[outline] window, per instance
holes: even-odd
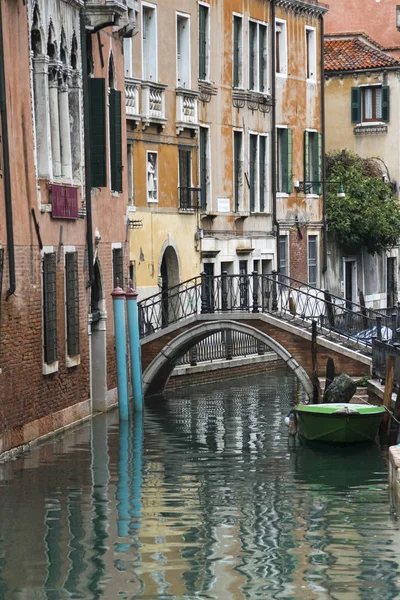
[[[125,77],[132,77],[132,38],[123,38],[123,42],[124,64],[124,73]]]
[[[183,88],[190,88],[190,21],[188,17],[178,14],[176,26],[177,30],[177,86]]]
[[[315,28],[306,27],[306,79],[316,81],[316,32]]]
[[[189,209],[193,208],[191,195],[192,175],[191,173],[192,169],[192,153],[190,149],[184,148],[179,148],[179,187],[180,209]]]
[[[353,87],[351,93],[351,119],[352,123],[371,122],[388,122],[390,113],[389,108],[390,90],[388,86],[362,86],[360,87]]]
[[[128,205],[132,207],[135,205],[134,194],[134,176],[133,153],[133,141],[129,140],[127,144],[127,159],[128,181]]]
[[[242,46],[243,42],[242,37],[242,24],[243,20],[241,16],[234,15],[233,20],[233,87],[242,87]]]
[[[158,202],[158,156],[157,152],[151,151],[147,151],[147,202]]]
[[[113,277],[113,285],[114,289],[118,287],[124,288],[124,278],[123,274],[124,270],[123,265],[123,251],[122,247],[114,247],[112,250],[112,255]]]
[[[90,106],[90,146],[91,186],[97,188],[105,187],[107,185],[106,152],[106,105],[105,78],[89,78]]]
[[[208,5],[199,4],[199,30],[198,34],[199,50],[199,67],[198,78],[201,80],[209,80],[209,55],[210,51],[209,44],[209,16],[210,10]]]
[[[277,18],[275,26],[275,37],[276,69],[276,74],[287,75],[287,66],[286,33],[286,22],[278,19]]]
[[[304,138],[304,180],[307,181],[321,182],[322,176],[322,135],[316,132],[305,131]],[[312,187],[306,192],[319,195],[322,193],[320,182]]]
[[[67,252],[65,255],[65,281],[66,303],[66,319],[67,341],[67,355],[71,357],[79,355],[79,289],[78,266],[78,256],[77,252]]]
[[[242,204],[243,194],[243,133],[240,131],[234,131],[233,136],[234,152],[233,150],[234,158],[234,208],[235,212],[239,212],[240,208]]]
[[[201,192],[200,203],[202,211],[207,209],[210,193],[209,186],[210,188],[210,154],[209,131],[208,127],[200,127],[199,143],[200,147],[200,184]]]
[[[277,192],[286,193],[291,193],[292,189],[292,131],[286,128],[278,127],[276,131],[276,162],[277,160],[276,169],[276,180]]]
[[[121,112],[121,92],[115,89],[115,76],[112,53],[109,62],[109,136],[110,158],[111,186],[111,190],[115,192],[122,192],[122,172],[123,168],[122,159],[122,135]]]
[[[252,21],[249,21],[249,89],[257,91],[263,92],[267,91],[267,26],[263,24]]]
[[[143,62],[142,66],[143,78],[144,80],[157,81],[157,33],[156,10],[154,6],[148,5],[142,3],[142,58]]]
[[[50,364],[54,363],[57,359],[57,317],[56,294],[56,252],[45,252],[43,259],[43,310],[44,332],[44,359],[45,363]]]
[[[264,212],[267,198],[267,146],[266,139],[266,135],[250,134],[250,146],[249,169],[250,199],[250,212]]]
[[[279,235],[279,271],[280,275],[287,276],[289,275],[288,266],[288,235]]]
[[[309,235],[308,238],[308,281],[309,285],[316,287],[317,285],[317,278],[318,248],[317,244],[318,240],[317,235]]]

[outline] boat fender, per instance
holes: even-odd
[[[297,421],[295,412],[292,409],[285,418],[285,424],[287,425],[288,429],[289,436],[293,437],[296,436],[297,432]]]
[[[285,423],[287,427],[289,427],[290,419],[290,417],[292,413],[292,411],[290,411],[286,416],[284,420]]]

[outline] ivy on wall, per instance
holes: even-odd
[[[365,159],[347,150],[328,153],[326,162],[327,198],[326,206],[329,235],[347,252],[359,252],[363,247],[371,254],[380,253],[396,245],[400,239],[400,206],[393,193],[391,184],[383,180],[381,168],[373,159]],[[342,182],[346,196],[342,198],[337,196],[338,185],[329,185],[329,181]]]

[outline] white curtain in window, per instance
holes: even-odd
[[[372,102],[372,89],[366,89],[365,92],[365,119],[372,119],[373,115]]]
[[[376,118],[378,119],[382,119],[382,89],[380,88],[376,88]]]

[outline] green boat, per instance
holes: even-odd
[[[294,412],[298,433],[307,440],[331,443],[348,443],[374,441],[382,418],[385,411],[384,407],[365,404],[337,403],[321,404],[299,405],[294,408]]]

